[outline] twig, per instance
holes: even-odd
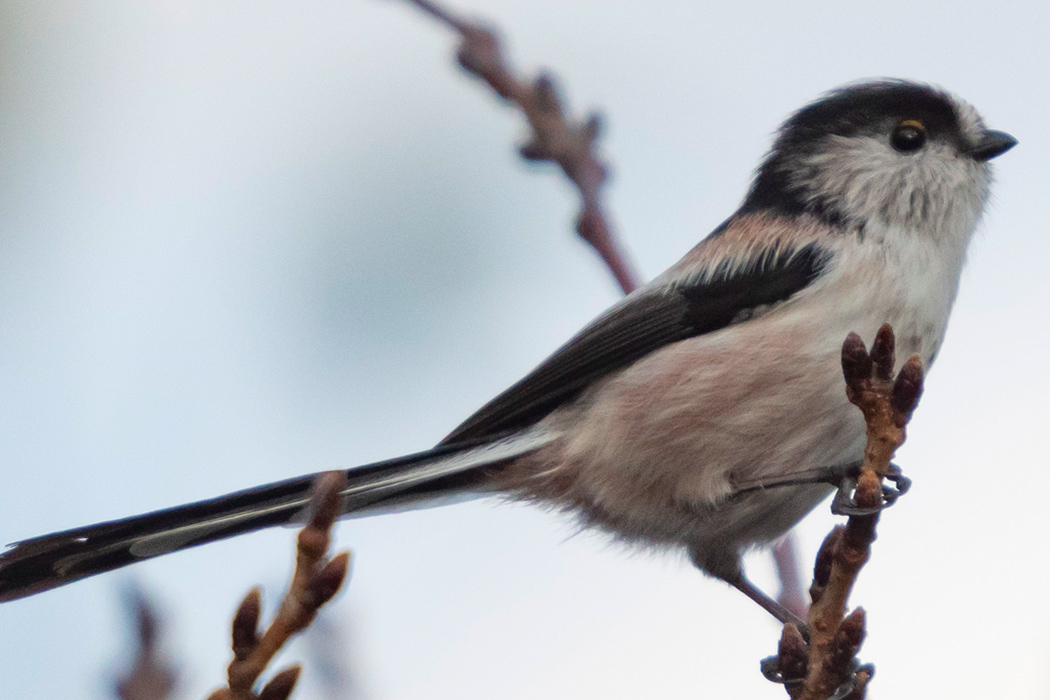
[[[556,162],[579,192],[582,207],[576,223],[577,234],[597,251],[624,293],[628,294],[640,286],[640,278],[627,258],[603,206],[601,190],[607,176],[607,169],[594,152],[594,145],[600,129],[600,116],[594,113],[589,114],[583,123],[569,123],[557,95],[554,78],[549,73],[541,73],[531,84],[514,75],[508,65],[497,30],[481,23],[466,20],[431,0],[405,0],[461,34],[461,43],[457,51],[457,60],[463,68],[486,83],[501,97],[518,106],[528,121],[533,133],[519,152],[527,160]],[[781,602],[794,611],[804,616],[806,607],[801,595],[801,581],[793,536],[790,532],[772,552],[782,587]]]
[[[157,644],[159,625],[158,617],[153,605],[143,592],[135,589],[130,596],[129,607],[133,611],[137,632],[138,645],[135,662],[128,674],[117,681],[115,691],[120,700],[167,700],[176,683],[176,674],[172,667],[158,653]]]
[[[850,334],[843,346],[842,363],[848,398],[864,413],[867,427],[867,444],[854,499],[856,508],[873,510],[870,514],[852,515],[845,526],[836,526],[824,541],[818,554],[810,593],[812,601],[807,621],[810,638],[807,643],[794,625],[785,626],[776,658],[777,668],[792,700],[825,700],[833,695],[848,700],[862,700],[875,668],[869,665],[858,667],[855,658],[865,635],[865,612],[859,607],[846,616],[848,597],[859,572],[870,556],[870,547],[875,538],[882,496],[882,477],[891,472],[890,460],[905,438],[905,427],[922,393],[923,371],[918,356],[911,357],[894,378],[895,355],[893,330],[886,324],[880,328],[870,355],[858,335]]]
[[[803,597],[802,581],[796,544],[796,540],[792,531],[779,538],[772,548],[772,555],[780,585],[777,601],[789,610],[804,619],[807,614],[808,606]]]
[[[317,697],[332,700],[359,700],[363,695],[363,689],[360,682],[358,668],[355,662],[357,657],[347,625],[335,622],[331,617],[319,616],[304,634],[306,664],[311,670],[312,677],[315,681]]]
[[[639,277],[627,259],[617,239],[602,202],[602,187],[607,177],[607,169],[595,153],[594,147],[602,121],[597,113],[590,113],[582,123],[570,121],[565,113],[552,76],[543,71],[531,82],[519,78],[509,67],[497,30],[480,23],[464,19],[430,0],[405,0],[460,33],[461,43],[457,50],[457,60],[463,68],[486,83],[502,98],[514,104],[522,111],[532,130],[529,140],[519,149],[523,158],[533,161],[549,161],[557,164],[577,189],[581,200],[581,210],[576,223],[577,234],[597,251],[625,294],[639,287]]]
[[[306,628],[314,619],[318,609],[335,595],[345,579],[349,564],[349,552],[342,552],[329,561],[325,559],[330,540],[330,529],[339,513],[339,494],[346,482],[345,472],[327,472],[316,479],[311,520],[300,532],[298,538],[296,568],[288,591],[285,595],[271,624],[260,637],[258,630],[261,602],[258,587],[249,592],[236,612],[232,626],[232,647],[235,656],[228,669],[228,687],[215,691],[208,700],[286,700],[294,688],[301,669],[297,664],[277,673],[257,695],[253,689],[257,681],[275,655],[292,636]]]

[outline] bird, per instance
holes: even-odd
[[[865,421],[845,396],[839,362],[842,342],[850,332],[869,338],[886,322],[896,331],[897,357],[917,356],[931,366],[942,344],[970,242],[988,201],[993,177],[990,161],[1018,144],[1012,135],[988,128],[973,106],[940,87],[905,80],[880,79],[854,83],[829,91],[785,119],[736,211],[667,270],[608,309],[531,371],[468,418],[431,450],[347,470],[340,512],[358,516],[436,505],[467,495],[497,495],[557,509],[626,543],[683,551],[700,570],[741,590],[784,622],[798,619],[755,587],[744,574],[741,553],[779,538],[835,489],[830,483],[787,478],[802,471],[852,464],[863,458]],[[0,555],[0,601],[14,600],[164,554],[305,518],[315,475],[306,475],[172,508],[19,541]]]

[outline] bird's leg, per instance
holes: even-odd
[[[781,487],[814,484],[829,484],[837,487],[838,491],[832,504],[832,512],[837,515],[869,515],[891,506],[910,488],[911,480],[907,478],[896,464],[890,463],[890,471],[884,476],[889,483],[883,484],[883,503],[875,508],[857,508],[853,495],[862,461],[845,464],[799,471],[742,482],[734,483],[734,498],[751,492]]]
[[[761,607],[783,624],[794,624],[808,641],[809,636],[807,623],[800,617],[783,605],[766,594],[749,580],[741,571],[737,576],[724,580]]]
[[[766,594],[751,582],[744,573],[739,552],[720,549],[711,549],[698,543],[690,546],[688,550],[690,558],[694,565],[706,574],[724,581],[738,590],[783,624],[795,624],[808,640],[808,630],[806,622],[796,614],[780,603]]]

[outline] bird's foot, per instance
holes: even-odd
[[[859,516],[872,515],[892,506],[898,499],[910,489],[911,481],[908,477],[904,476],[899,466],[891,462],[889,471],[883,475],[886,482],[882,486],[882,502],[878,506],[870,507],[859,507],[854,497],[859,475],[859,465],[849,465],[850,469],[844,472],[837,484],[838,489],[831,506],[832,513],[845,516]]]
[[[734,498],[753,492],[782,487],[815,484],[830,484],[838,489],[832,505],[832,513],[839,515],[851,516],[860,515],[870,515],[892,506],[911,487],[911,480],[904,476],[899,466],[891,462],[889,472],[883,475],[887,482],[882,487],[883,496],[881,505],[870,508],[862,508],[856,505],[854,494],[860,473],[862,461],[845,464],[800,471],[772,477],[765,477],[758,479],[734,484]]]
[[[862,682],[867,683],[875,673],[875,668],[873,664],[863,664],[854,656],[851,671],[846,679],[827,700],[846,700]],[[783,685],[789,688],[803,684],[806,679],[805,675],[794,677],[788,677],[782,672],[779,656],[770,656],[760,661],[760,668],[763,675],[769,681]],[[864,674],[863,681],[861,674]]]

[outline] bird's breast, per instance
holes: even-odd
[[[793,471],[857,461],[864,454],[865,430],[861,413],[847,401],[840,366],[841,346],[848,333],[855,332],[870,343],[881,324],[891,323],[898,337],[898,364],[917,352],[927,364],[940,345],[957,284],[958,268],[931,260],[927,250],[896,251],[873,245],[841,248],[822,277],[788,301],[721,330],[666,346],[596,384],[574,405],[554,416],[565,437],[545,455],[540,470],[549,484],[557,484],[555,499],[620,535],[652,542],[687,542],[714,533],[732,546],[777,535],[815,504],[812,492],[794,499],[787,491],[776,524],[758,528],[754,510],[724,505],[734,482],[770,478]]]

